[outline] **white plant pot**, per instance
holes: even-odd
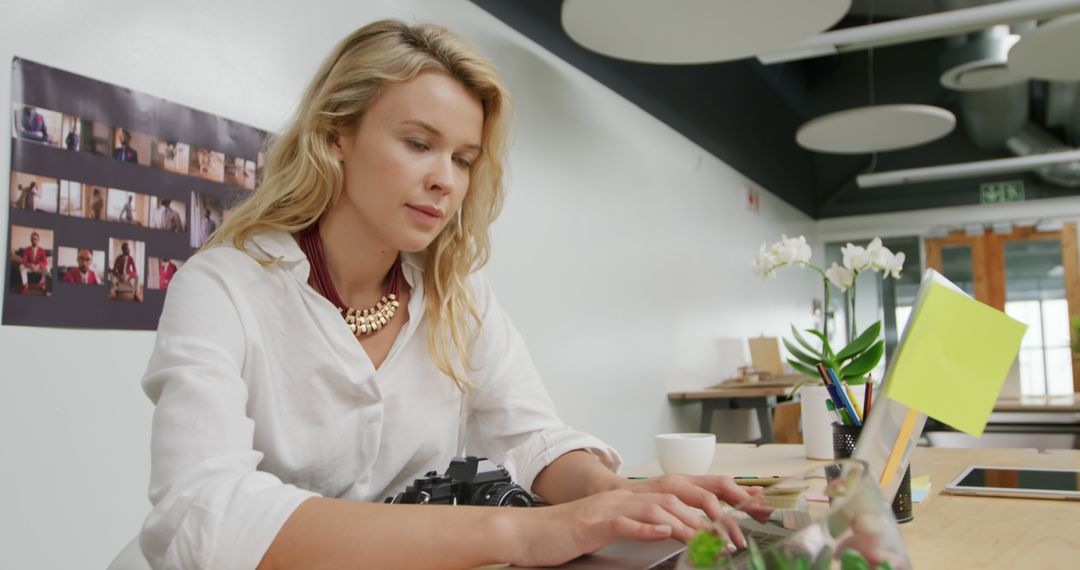
[[[834,420],[827,410],[826,403],[828,392],[822,384],[804,385],[800,390],[802,432],[806,457],[810,459],[830,460],[834,458],[832,439],[832,424]],[[861,406],[865,389],[864,385],[850,386]]]

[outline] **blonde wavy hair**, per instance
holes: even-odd
[[[231,244],[258,259],[245,245],[253,234],[272,231],[297,233],[314,224],[335,204],[343,185],[343,169],[332,147],[338,136],[354,133],[360,119],[386,85],[408,81],[425,71],[440,71],[456,79],[483,102],[484,120],[480,155],[472,166],[470,186],[458,213],[458,222],[448,224],[425,250],[424,284],[429,325],[428,347],[436,364],[465,393],[472,389],[466,373],[470,368],[467,357],[474,335],[469,333],[469,320],[478,325],[481,318],[467,281],[469,274],[483,266],[490,257],[489,227],[500,211],[503,199],[503,162],[507,149],[510,98],[494,65],[459,35],[441,26],[427,24],[412,26],[396,20],[382,20],[362,27],[341,41],[320,67],[301,100],[295,117],[269,147],[263,179],[256,193],[236,207],[204,247]],[[268,265],[276,260],[259,260]]]

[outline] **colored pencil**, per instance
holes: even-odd
[[[865,422],[869,414],[872,401],[873,381],[868,375],[864,396],[863,417],[863,421]]]
[[[864,422],[865,418],[864,413],[854,393],[848,384],[841,382],[842,385],[856,413],[859,418],[860,422]]]

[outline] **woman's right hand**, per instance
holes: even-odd
[[[699,511],[688,506],[672,494],[635,493],[625,490],[613,490],[559,505],[528,509],[511,509],[507,514],[512,522],[509,562],[522,566],[552,566],[564,563],[583,554],[594,552],[619,539],[642,540],[660,540],[672,537],[686,543],[698,529],[710,528],[711,524]]]

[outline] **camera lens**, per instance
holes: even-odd
[[[532,498],[522,487],[513,483],[499,482],[479,487],[472,499],[471,504],[481,506],[533,507],[534,503]]]

